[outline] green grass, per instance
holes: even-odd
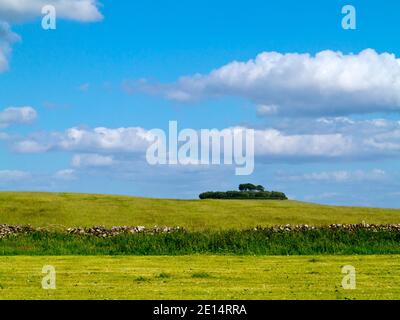
[[[326,228],[318,230],[283,232],[274,232],[270,230],[258,231],[251,230],[245,231],[233,230],[229,231],[177,232],[166,234],[122,234],[114,237],[104,238],[89,235],[83,236],[66,234],[54,232],[36,232],[29,234],[10,237],[0,240],[0,256],[23,255],[158,255],[189,255],[193,254],[242,255],[322,255],[333,254],[340,255],[361,254],[365,255],[376,254],[400,254],[400,233],[393,231],[377,231],[361,229],[356,231],[344,230],[331,230]]]
[[[370,223],[400,223],[400,210],[347,207],[339,207],[318,205],[293,201],[247,200],[175,200],[140,198],[120,196],[55,193],[0,193],[0,223],[17,224],[30,224],[34,226],[84,226],[103,225],[108,227],[116,225],[141,225],[149,227],[156,225],[179,226],[184,227],[190,230],[245,229],[254,227],[258,225],[265,226],[279,224],[297,224],[324,225],[334,223],[359,223],[363,221]]]
[[[123,225],[142,225],[148,227],[156,225],[179,226],[189,229],[189,233],[146,235],[121,235],[114,238],[101,239],[91,236],[75,236],[52,232],[41,232],[0,240],[0,299],[239,299],[400,299],[400,255],[390,255],[400,252],[399,234],[391,232],[369,233],[365,230],[354,233],[317,232],[286,234],[270,234],[240,231],[258,226],[269,226],[279,224],[307,224],[316,226],[337,223],[357,223],[364,222],[380,224],[400,222],[400,210],[325,206],[293,201],[205,200],[171,200],[99,195],[52,193],[9,193],[0,193],[0,223],[29,225],[59,229],[67,227],[102,225],[107,227]],[[357,271],[357,290],[344,290],[341,286],[341,267],[345,265],[353,265]],[[45,290],[41,288],[43,265],[53,265],[57,272],[57,290]],[[289,254],[304,256],[279,256]],[[367,255],[372,253],[385,255]]]
[[[320,299],[400,299],[400,256],[342,256],[268,257],[194,256],[170,257],[20,257],[0,257],[0,299],[162,299]],[[352,265],[356,268],[357,290],[344,290],[341,286],[343,276],[340,269],[345,265]],[[42,275],[41,270],[44,265],[53,265],[56,269],[56,290],[45,290],[41,288]]]

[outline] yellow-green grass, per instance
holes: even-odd
[[[192,230],[219,229],[240,229],[279,224],[297,224],[324,225],[334,223],[359,223],[363,221],[370,223],[400,223],[400,210],[351,207],[340,207],[319,205],[294,201],[246,200],[179,200],[142,198],[122,196],[56,193],[9,193],[0,193],[0,223],[17,224],[29,224],[36,226],[60,225],[65,226],[85,226],[102,225],[106,226],[121,225],[135,225],[152,226],[156,225],[179,226]]]
[[[174,299],[360,299],[400,299],[400,256],[354,256],[258,257],[181,256],[177,257],[0,257],[0,299]],[[41,273],[43,265],[53,265],[56,270],[56,290],[44,290],[41,285],[43,274]],[[356,269],[356,290],[343,290],[341,283],[344,276],[341,272],[343,265],[353,265]]]

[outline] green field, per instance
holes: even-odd
[[[139,225],[150,227],[156,225],[177,226],[184,227],[190,230],[243,229],[252,228],[258,225],[263,226],[282,224],[297,224],[324,225],[334,223],[359,223],[363,221],[370,223],[400,223],[400,210],[347,207],[339,207],[318,205],[293,201],[243,200],[175,200],[140,198],[120,196],[71,194],[59,193],[0,193],[0,223],[17,224],[30,224],[34,226],[85,226],[102,225],[106,226]]]
[[[205,200],[173,200],[97,195],[54,193],[9,193],[0,193],[0,224],[19,224],[50,228],[50,232],[44,231],[0,240],[0,299],[294,299],[400,299],[400,254],[400,240],[397,232],[378,232],[366,231],[348,232],[314,231],[303,233],[265,234],[243,229],[281,224],[306,224],[320,226],[336,223],[357,223],[364,222],[382,224],[400,222],[400,210],[325,206],[293,201]],[[59,230],[68,227],[95,225],[114,226],[180,226],[190,231],[172,234],[119,236],[105,239],[88,236],[67,235]],[[355,266],[357,273],[357,290],[344,290],[341,286],[342,277],[341,268],[345,265]],[[57,269],[56,290],[44,290],[41,286],[43,265],[52,265]]]
[[[235,299],[400,299],[400,256],[384,256],[359,256],[271,257],[191,256],[169,257],[0,257],[0,299]],[[340,269],[345,265],[353,265],[357,272],[357,286],[355,290],[344,290],[341,286],[343,276]],[[56,270],[56,290],[44,290],[41,286],[43,265],[53,265]]]

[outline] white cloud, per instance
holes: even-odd
[[[142,81],[124,85],[126,90],[131,91],[140,90],[153,94],[160,94],[169,99],[185,102],[207,98],[226,96],[233,96],[246,98],[261,106],[258,113],[272,112],[282,115],[334,115],[361,114],[377,112],[389,112],[400,111],[400,60],[396,58],[394,54],[384,53],[379,54],[374,49],[368,49],[356,54],[345,54],[328,50],[319,52],[314,56],[309,54],[268,52],[261,53],[253,60],[242,62],[235,61],[221,67],[205,75],[198,74],[180,78],[175,84],[153,84]]]
[[[14,147],[14,151],[22,153],[40,153],[48,151],[48,146],[44,145],[39,142],[32,140],[24,140],[16,143]]]
[[[25,180],[31,177],[30,173],[24,171],[14,170],[0,170],[0,182],[16,182],[18,181]]]
[[[152,136],[149,132],[142,128],[136,127],[111,129],[109,128],[100,127],[93,129],[86,129],[74,128],[67,130],[66,134],[61,137],[58,147],[64,150],[98,150],[106,152],[135,152],[143,150],[147,147],[149,142],[152,141]]]
[[[367,171],[360,170],[352,171],[348,171],[344,170],[327,172],[328,171],[307,173],[298,175],[294,175],[282,173],[278,175],[278,180],[289,181],[298,181],[302,182],[306,181],[319,182],[334,182],[338,183],[353,182],[376,181],[381,181],[387,178],[386,172],[380,169],[373,169],[375,170]]]
[[[287,135],[275,129],[268,129],[264,130],[255,130],[255,154],[259,156],[271,156],[286,157],[295,156],[304,157],[325,157],[329,158],[343,156],[351,153],[354,146],[352,142],[352,138],[341,134],[303,134]]]
[[[341,159],[353,160],[368,159],[381,159],[391,157],[400,158],[400,122],[380,119],[357,121],[346,118],[321,118],[316,120],[295,123],[291,126],[283,123],[277,128],[255,129],[255,156],[262,161],[278,161],[285,160],[307,161]],[[130,154],[139,157],[144,157],[147,149],[152,142],[154,137],[149,130],[138,127],[116,128],[107,128],[102,127],[93,129],[87,128],[72,128],[62,132],[43,133],[33,134],[26,138],[13,140],[14,151],[27,153],[57,151],[64,151],[78,153],[72,162],[77,166],[94,164],[101,165],[111,165],[115,159],[106,156]]]
[[[9,64],[8,60],[12,50],[11,47],[12,44],[20,40],[20,37],[16,34],[11,31],[10,27],[7,23],[3,22],[0,21],[0,72],[6,71],[8,69],[9,65]]]
[[[18,21],[24,21],[32,19],[42,15],[42,8],[47,5],[53,5],[56,9],[57,17],[73,20],[85,22],[100,21],[103,17],[99,10],[99,4],[97,0],[0,0],[0,20],[11,22]]]
[[[32,107],[26,106],[24,107],[10,107],[0,112],[0,128],[3,127],[3,128],[8,126],[12,124],[29,124],[36,120],[37,116],[37,112]]]
[[[113,154],[111,153],[143,153],[143,155],[153,140],[153,136],[148,130],[138,127],[131,128],[120,128],[116,129],[104,128],[85,129],[79,128],[72,128],[63,133],[52,133],[45,135],[39,135],[17,142],[15,146],[15,151],[29,153],[56,150],[91,153],[92,152]],[[255,153],[259,156],[275,156],[330,157],[341,156],[352,152],[352,138],[339,134],[307,134],[299,135],[287,134],[275,129],[266,129],[264,130],[255,130]],[[78,164],[81,159],[90,161],[96,158],[90,155],[91,158],[76,158],[75,163]]]
[[[126,153],[145,151],[154,136],[148,131],[139,127],[115,128],[117,129],[100,127],[92,129],[76,128],[71,128],[63,132],[55,132],[47,134],[35,135],[27,139],[20,141],[15,144],[15,150],[21,152],[42,152],[56,150],[90,153],[90,152],[111,153],[128,152]]]
[[[105,167],[110,166],[114,164],[114,160],[112,156],[108,156],[96,154],[78,154],[73,156],[72,161],[72,166],[77,167]]]

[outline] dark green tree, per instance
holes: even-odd
[[[257,190],[257,186],[253,185],[255,184],[248,183],[246,184],[240,184],[239,186],[239,190],[243,192],[244,191],[253,191]]]
[[[256,190],[260,192],[264,192],[265,190],[265,188],[261,185],[257,185],[256,188]]]

